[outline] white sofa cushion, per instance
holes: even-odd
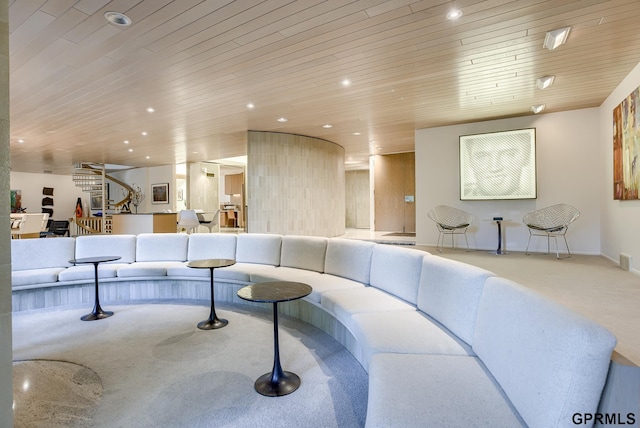
[[[257,282],[282,281],[289,281],[307,283],[307,279],[321,276],[322,274],[318,272],[308,270],[285,267],[276,267],[273,269],[261,270],[255,271],[250,274],[250,282]]]
[[[121,256],[119,260],[107,263],[114,263],[119,264],[136,262],[136,235],[115,235],[94,235],[78,236],[76,239],[76,245],[75,254],[76,258],[103,256]]]
[[[415,307],[381,290],[371,287],[364,287],[362,288],[357,288],[327,291],[321,295],[321,306],[332,314],[346,327],[351,331],[352,317],[354,314],[366,312],[376,312],[383,316],[382,312],[403,311],[416,311]]]
[[[595,413],[608,371],[611,354],[616,342],[615,337],[601,326],[515,283],[499,277],[487,278],[481,299],[473,342],[473,349],[506,393],[526,423],[532,427],[570,426],[573,413]]]
[[[321,301],[321,295],[327,291],[336,290],[342,290],[358,288],[365,288],[364,284],[342,277],[324,273],[318,275],[305,277],[303,282],[311,286],[312,290],[311,294],[305,297],[306,299],[319,304]]]
[[[428,253],[413,249],[383,244],[379,244],[373,248],[371,264],[370,285],[385,291],[415,305],[416,304],[422,264],[422,260]]]
[[[334,275],[349,279],[365,284],[369,284],[370,276],[372,254],[375,243],[371,242],[347,239],[333,238],[328,241],[327,245],[324,270],[325,273]]]
[[[82,265],[72,266],[59,273],[58,276],[59,281],[90,280],[94,281],[95,277],[94,265],[90,264],[84,264]],[[129,264],[121,263],[100,263],[98,267],[98,278],[116,278],[118,269]]]
[[[15,239],[11,240],[11,267],[12,271],[18,271],[31,269],[54,268],[62,268],[72,266],[68,261],[75,258],[75,239],[66,237],[51,239]]]
[[[469,344],[472,344],[478,308],[484,284],[487,278],[494,275],[489,271],[467,264],[433,255],[433,256],[423,258],[417,306],[421,310],[438,321],[460,338]]]
[[[327,238],[312,236],[283,236],[282,241],[280,266],[309,270],[319,272],[323,272],[325,263],[325,258],[327,243]]]
[[[262,264],[276,266],[280,266],[282,236],[273,234],[254,234],[249,233],[238,235],[237,239],[236,258],[236,262]]]
[[[372,356],[369,368],[369,389],[366,422],[366,428],[378,428],[401,427],[405,428],[444,427],[465,428],[469,427],[512,428],[526,426],[500,388],[487,373],[477,358],[470,356],[378,353]],[[564,425],[570,427],[570,419]]]
[[[419,311],[396,311],[383,313],[362,313],[354,314],[352,318],[352,333],[363,351],[363,363],[366,371],[372,355],[380,352],[451,355],[475,355],[470,347],[450,332],[437,323],[429,319]]]
[[[155,234],[149,233],[146,233],[137,235],[136,248],[136,262],[143,262],[172,261],[187,261],[187,247],[189,235],[185,234],[169,233],[159,233]]]
[[[58,281],[58,274],[67,268],[42,268],[40,269],[35,269],[12,271],[11,274],[12,287],[36,284],[54,283]]]
[[[243,282],[247,284],[251,282],[251,275],[257,273],[267,270],[272,270],[276,269],[276,266],[262,264],[237,262],[236,264],[228,267],[217,269],[215,271],[215,279],[222,279]]]
[[[236,256],[236,247],[237,237],[233,234],[208,233],[206,234],[190,234],[188,242],[188,255],[187,260],[191,261],[205,259],[228,259],[235,260]]]
[[[160,261],[156,261],[154,262],[138,262],[126,265],[118,269],[117,276],[122,278],[127,277],[167,277],[167,270],[173,267],[178,267],[183,265],[182,262]]]

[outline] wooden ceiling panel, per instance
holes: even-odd
[[[530,105],[544,103],[548,112],[598,106],[640,59],[640,34],[637,30],[640,3],[635,0],[457,0],[464,16],[455,22],[444,17],[453,5],[446,0],[266,0],[262,2],[181,0],[63,0],[39,1],[10,2],[10,60],[11,155],[13,171],[69,173],[74,161],[91,161],[146,166],[212,159],[245,154],[247,129],[297,133],[325,138],[345,147],[347,158],[360,160],[366,166],[368,154],[412,151],[415,128],[427,127],[531,114]],[[567,44],[552,52],[541,47],[546,31],[564,26],[572,26]],[[117,28],[102,17],[106,9],[126,13],[134,22],[130,28]],[[557,76],[553,86],[543,91],[536,88],[535,79],[548,73]],[[352,80],[351,87],[341,87],[344,77]],[[286,124],[275,121],[280,116],[288,117]],[[151,105],[156,111],[150,115],[144,110]],[[326,122],[334,126],[330,129],[321,128]]]

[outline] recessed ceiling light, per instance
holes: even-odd
[[[246,107],[250,109],[252,109],[256,106],[252,103],[248,103],[247,105],[246,103]]]
[[[288,121],[288,119],[284,117],[281,117],[277,119],[277,121],[283,123]]]
[[[18,142],[19,143],[21,144],[25,142],[24,141],[23,139],[19,139]]]
[[[149,113],[151,113],[155,112],[154,108],[150,107],[149,107],[145,110]]]
[[[352,135],[356,136],[360,136],[361,134],[361,132],[353,132]]]
[[[351,85],[351,81],[348,79],[344,79],[345,80],[342,80],[341,84],[343,85],[341,86],[347,87]]]
[[[131,148],[127,150],[129,151],[127,152],[133,152],[133,149]]]
[[[535,114],[537,114],[544,110],[546,106],[545,104],[541,104],[539,105],[534,105],[531,107],[531,111]]]
[[[108,11],[104,13],[104,17],[111,23],[117,26],[122,27],[126,27],[130,26],[132,22],[130,18],[123,14],[118,12]]]
[[[322,128],[328,129],[333,127],[333,125],[329,124],[325,124],[321,126],[324,127]]]
[[[129,144],[129,141],[128,140],[124,140],[123,144],[124,143],[125,144]]]
[[[142,130],[141,135],[146,136],[149,134],[145,131],[143,131]]]
[[[462,11],[458,9],[453,9],[447,13],[446,17],[450,20],[455,20],[461,17],[462,15]]]
[[[146,156],[145,159],[150,159],[150,156]]]
[[[544,89],[550,86],[551,86],[554,81],[555,77],[554,75],[549,75],[536,79],[536,84],[539,89]]]
[[[547,48],[549,50],[553,50],[566,42],[568,35],[570,31],[571,27],[565,27],[559,29],[553,30],[546,33],[545,39],[543,43],[543,47]]]

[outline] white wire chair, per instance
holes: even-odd
[[[435,207],[428,212],[428,217],[435,222],[439,233],[437,244],[437,250],[441,253],[444,245],[445,235],[451,235],[452,248],[456,249],[453,235],[463,235],[465,239],[468,251],[470,249],[466,233],[467,229],[474,222],[474,217],[468,212],[452,207],[444,205],[440,205]]]
[[[580,216],[579,210],[571,205],[563,204],[557,204],[552,206],[546,207],[526,214],[523,218],[523,223],[528,227],[530,234],[525,254],[529,255],[529,248],[532,236],[538,236],[547,237],[547,254],[550,254],[550,238],[553,237],[556,245],[556,258],[560,259],[557,237],[561,235],[564,240],[567,252],[569,258],[571,254],[566,237],[568,226]]]

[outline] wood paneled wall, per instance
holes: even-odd
[[[344,150],[341,146],[322,139],[290,134],[255,131],[249,131],[248,136],[247,192],[248,220],[248,233],[265,233],[307,235],[332,237],[345,234],[345,187]]]
[[[345,175],[346,199],[345,203],[346,207],[346,227],[351,228],[370,228],[370,177],[369,170],[358,170],[356,171],[347,171]]]

